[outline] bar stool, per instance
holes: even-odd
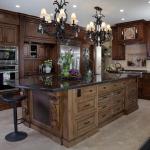
[[[27,133],[19,131],[18,130],[18,124],[20,124],[23,122],[17,123],[19,122],[17,121],[22,119],[18,119],[17,116],[17,104],[22,101],[26,98],[26,96],[14,95],[10,94],[8,95],[9,94],[0,96],[0,100],[5,103],[9,104],[13,107],[13,111],[14,127],[14,132],[12,132],[5,136],[5,139],[10,142],[14,142],[22,140],[26,138],[27,137]]]

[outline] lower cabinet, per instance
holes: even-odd
[[[99,89],[98,106],[98,115],[99,113],[98,122],[100,127],[104,125],[113,120],[116,116],[117,115],[123,112],[124,108],[125,96],[125,89],[121,86],[119,82],[118,83],[112,84],[106,84],[98,87]],[[99,92],[101,91],[102,88],[103,90],[103,92]]]
[[[139,98],[143,99],[150,100],[150,75],[148,72],[147,74],[143,74],[143,77],[141,78],[139,78],[138,83],[139,90],[138,91],[139,95],[138,93]]]

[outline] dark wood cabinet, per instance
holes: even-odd
[[[143,76],[141,79],[140,77],[138,83],[139,85],[139,98],[150,100],[150,74],[143,74]]]
[[[112,46],[112,59],[115,60],[125,60],[125,45],[124,45],[121,43],[117,41],[113,41]]]
[[[147,58],[150,59],[150,22],[147,23],[147,29],[146,27],[147,33]]]
[[[18,31],[17,26],[13,25],[10,25],[0,24],[0,42],[1,44],[10,45],[17,45],[18,43]]]
[[[137,21],[129,22],[116,25],[118,26],[118,40],[124,42],[126,44],[131,44],[139,42],[145,42],[146,38],[145,37],[145,30],[146,22],[144,20],[141,20]]]
[[[118,32],[117,27],[113,27],[112,34],[113,34],[112,47],[112,59],[115,60],[125,60],[125,45],[123,43],[119,42],[118,37]]]
[[[33,41],[37,42],[50,43],[48,44],[52,43],[56,43],[56,39],[54,35],[51,35],[51,36],[45,33],[43,34],[38,32],[38,29],[40,22],[36,17],[36,19],[34,18],[29,17],[31,18],[25,18],[25,32],[24,30],[25,34],[25,41]],[[53,27],[50,26],[49,29],[52,33],[53,30]]]

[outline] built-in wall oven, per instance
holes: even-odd
[[[15,46],[0,46],[0,64],[18,64],[18,48]]]
[[[15,80],[19,79],[19,72],[18,55],[18,48],[14,46],[0,46],[0,90],[5,90],[3,91],[13,89],[13,87],[9,86],[8,83],[9,80]]]

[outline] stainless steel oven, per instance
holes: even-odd
[[[18,48],[15,46],[0,46],[0,65],[3,64],[3,65],[6,64],[15,64],[13,65],[18,64]]]
[[[0,65],[0,91],[14,90],[16,88],[9,86],[8,81],[12,80],[16,80],[19,79],[18,65],[13,65],[9,64],[11,65]]]

